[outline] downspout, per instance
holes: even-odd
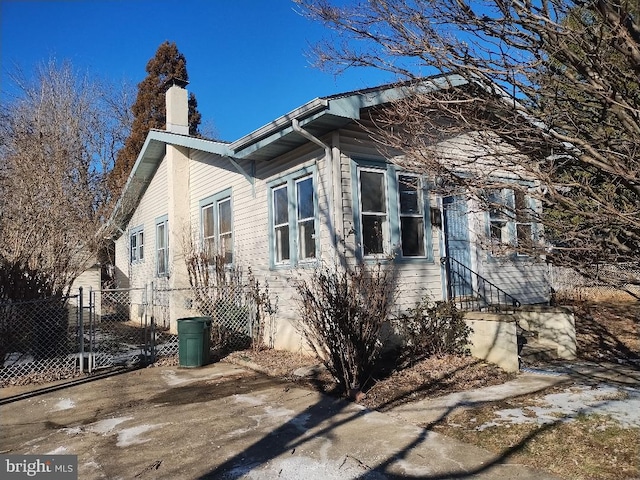
[[[331,237],[332,246],[331,253],[332,264],[336,267],[337,251],[337,233],[334,224],[335,211],[333,175],[333,158],[331,146],[327,144],[312,134],[301,127],[298,120],[294,118],[291,124],[293,131],[300,134],[308,140],[324,149],[325,170],[325,176],[327,180],[327,188],[326,197],[328,201],[328,213],[327,218],[328,226]]]

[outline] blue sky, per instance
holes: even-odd
[[[6,90],[8,72],[15,62],[28,72],[37,64],[50,59],[69,60],[77,68],[113,82],[125,80],[136,86],[146,75],[145,66],[163,40],[174,41],[186,58],[190,81],[188,90],[196,95],[204,123],[212,124],[218,137],[231,142],[316,97],[372,86],[394,80],[386,74],[370,70],[355,70],[337,77],[312,67],[306,54],[310,45],[328,33],[323,27],[302,17],[291,0],[74,0],[60,1],[0,0],[0,89]]]

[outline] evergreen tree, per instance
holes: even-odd
[[[113,197],[119,195],[143,146],[148,133],[152,129],[164,129],[166,124],[165,83],[171,78],[176,78],[188,81],[186,60],[174,42],[165,41],[158,48],[153,58],[150,59],[146,66],[147,77],[138,84],[138,92],[136,100],[132,107],[134,117],[130,134],[126,140],[123,148],[119,152],[113,170],[110,175],[109,184]],[[201,115],[197,109],[197,103],[194,93],[189,94],[189,135],[199,136],[198,128],[201,121]]]

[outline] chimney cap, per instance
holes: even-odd
[[[188,84],[189,82],[186,80],[175,77],[170,77],[165,81],[164,86],[165,90],[167,90],[174,85],[184,89]]]

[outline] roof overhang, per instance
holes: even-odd
[[[468,83],[461,75],[453,74],[429,78],[420,81],[389,85],[345,93],[327,97],[317,98],[276,119],[272,122],[229,144],[229,148],[234,158],[267,161],[277,157],[306,143],[308,139],[295,130],[292,125],[296,120],[299,125],[317,138],[321,137],[329,132],[355,121],[359,120],[363,110],[393,102],[417,92],[425,92],[458,86]]]
[[[211,141],[159,130],[150,131],[109,221],[108,226],[114,227],[112,234],[115,239],[121,235],[157,170],[166,152],[166,145],[180,146],[238,160],[269,161],[308,142],[308,137],[302,134],[294,128],[294,123],[317,138],[360,119],[361,113],[366,109],[388,104],[416,93],[425,93],[463,85],[469,82],[458,74],[436,76],[416,81],[392,84],[334,95],[315,99],[297,108],[231,143]]]
[[[114,231],[110,233],[116,239],[123,233],[122,228],[127,224],[155,174],[166,153],[166,146],[171,145],[204,151],[225,157],[232,156],[227,144],[173,133],[167,131],[151,130],[148,134],[142,149],[135,163],[108,222],[106,227],[112,226]]]

